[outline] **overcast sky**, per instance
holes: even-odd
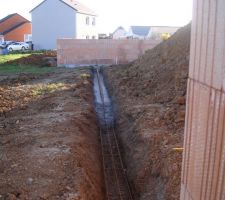
[[[99,15],[97,23],[98,22],[99,31],[105,33],[113,32],[118,26],[123,26],[127,28],[132,25],[156,25],[183,26],[191,21],[192,13],[192,0],[78,0],[82,3],[86,5],[96,12]],[[39,4],[43,0],[0,0],[0,18],[2,18],[9,14],[17,12],[30,20],[31,19],[29,11],[34,7]]]

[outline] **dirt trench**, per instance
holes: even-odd
[[[182,151],[173,149],[182,147],[183,136],[182,134],[184,127],[184,114],[185,107],[183,101],[179,104],[157,104],[153,103],[145,104],[140,101],[132,101],[128,96],[122,95],[125,93],[116,93],[118,86],[115,87],[116,78],[111,76],[111,68],[104,70],[108,80],[110,91],[113,97],[116,120],[116,130],[119,139],[121,152],[127,169],[128,178],[134,195],[135,200],[179,200],[181,164],[182,156]],[[175,124],[171,121],[176,121]]]
[[[102,171],[101,157],[98,125],[94,109],[91,75],[90,69],[74,70],[69,70],[63,69],[56,72],[42,75],[1,75],[0,82],[0,95],[1,99],[0,104],[0,199],[3,200],[67,200],[104,200],[104,181]]]
[[[116,116],[117,131],[124,160],[127,167],[127,173],[137,200],[178,200],[180,195],[182,155],[186,101],[186,91],[189,61],[191,23],[176,32],[171,38],[148,51],[138,59],[132,63],[125,65],[113,66],[105,68],[104,71],[110,93],[113,99]]]

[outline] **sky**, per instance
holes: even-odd
[[[110,33],[114,31],[118,26],[122,26],[127,29],[132,25],[153,26],[183,26],[187,24],[191,21],[192,15],[192,0],[77,0],[84,4],[93,10],[98,14],[97,22],[99,33]],[[10,14],[14,13],[18,13],[30,20],[31,18],[29,11],[41,2],[43,0],[0,0],[0,19]]]

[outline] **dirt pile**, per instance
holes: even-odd
[[[35,75],[26,75],[27,79],[13,76],[11,82],[9,77],[1,81],[0,90],[1,99],[0,110],[3,110],[0,116],[0,199],[12,200],[16,199],[25,200],[39,199],[58,200],[75,200],[82,199],[89,200],[104,199],[103,194],[104,183],[102,175],[100,144],[98,138],[98,130],[95,113],[93,107],[92,84],[89,76],[83,76],[83,74],[90,74],[90,70],[72,70],[60,69],[53,73],[40,76]],[[22,80],[20,84],[18,80]]]
[[[136,61],[129,65],[123,66],[114,66],[104,70],[108,81],[111,92],[117,106],[117,119],[118,129],[120,133],[119,137],[124,150],[123,155],[127,165],[129,177],[137,194],[137,199],[146,200],[164,199],[173,200],[179,199],[180,185],[180,177],[182,157],[182,151],[176,148],[182,147],[184,126],[185,112],[186,85],[187,83],[189,59],[190,37],[191,26],[187,25],[186,27],[182,28],[168,40],[163,42],[153,49],[148,51]]]
[[[56,67],[57,65],[57,52],[55,51],[46,51],[42,53],[36,53],[29,55],[30,56],[20,58],[12,61],[8,61],[6,64],[26,65],[34,65],[42,67],[46,67],[47,66],[52,67]]]

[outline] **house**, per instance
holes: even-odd
[[[112,34],[112,38],[115,39],[122,39],[127,37],[127,31],[121,26],[117,28]]]
[[[164,26],[151,26],[150,32],[149,33],[148,38],[157,39],[161,39],[163,34],[167,34],[172,35],[181,27]]]
[[[163,35],[166,34],[171,36],[172,35],[181,27],[163,26],[131,26],[128,32],[124,38],[141,39],[148,39],[161,40]]]
[[[131,26],[127,34],[128,39],[129,38],[138,39],[147,39],[150,31],[150,26]]]
[[[87,39],[97,39],[98,36],[96,28],[96,13],[84,5],[80,3],[75,0],[45,0],[30,11],[32,18],[32,35],[34,47],[36,49],[55,49],[56,47],[57,39],[62,38]]]
[[[12,14],[11,14],[4,18],[0,20],[0,41],[8,40],[19,41],[27,41],[31,39],[31,22],[20,15],[16,13]]]

